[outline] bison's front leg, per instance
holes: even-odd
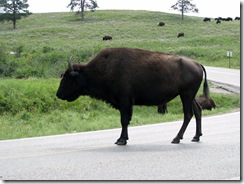
[[[128,138],[129,140],[128,135],[128,126],[132,116],[132,106],[130,105],[126,105],[128,106],[123,106],[120,110],[121,117],[121,121],[122,129],[120,137],[115,143],[115,144],[120,145],[126,145],[127,143]]]

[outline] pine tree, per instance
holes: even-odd
[[[180,12],[181,12],[182,16],[182,19],[184,19],[184,13],[188,13],[190,11],[196,13],[198,13],[198,8],[196,8],[196,5],[191,3],[192,0],[177,0],[177,3],[171,6],[172,9],[177,10]]]
[[[23,17],[27,16],[31,14],[27,9],[29,6],[27,3],[28,0],[0,0],[0,8],[2,8],[4,13],[0,13],[0,22],[11,21],[13,22],[13,26],[14,30],[16,28],[16,24],[17,20],[21,19],[21,17]]]

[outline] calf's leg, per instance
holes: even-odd
[[[200,105],[199,105],[195,99],[194,98],[193,105],[193,109],[196,120],[196,133],[192,140],[194,142],[199,142],[200,140],[200,136],[202,136],[201,120],[202,114],[202,109]]]

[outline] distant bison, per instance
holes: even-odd
[[[217,17],[219,18],[215,18],[214,20],[222,20],[222,17]]]
[[[235,17],[234,21],[235,20],[240,20],[240,17]]]
[[[139,49],[131,48],[105,48],[86,64],[72,64],[70,59],[68,63],[68,67],[62,76],[61,82],[56,94],[58,98],[70,102],[75,100],[80,96],[86,95],[106,102],[116,109],[120,111],[122,129],[120,137],[115,144],[120,145],[126,145],[128,139],[128,126],[131,120],[134,105],[139,105],[156,106],[161,104],[165,104],[179,95],[183,104],[184,120],[181,129],[171,143],[179,143],[194,113],[196,120],[196,133],[192,140],[197,143],[202,135],[201,126],[201,108],[195,100],[195,96],[202,82],[204,73],[205,77],[204,82],[203,92],[206,97],[208,96],[208,86],[205,68],[200,64],[187,57]]]
[[[178,34],[177,38],[182,37],[184,37],[184,33],[182,32]]]
[[[204,22],[211,21],[211,18],[207,18],[207,17],[203,19]]]
[[[201,106],[202,110],[210,110],[211,112],[212,108],[216,108],[216,105],[213,99],[203,96],[205,95],[200,95],[197,99],[196,97],[196,102]],[[158,113],[162,113],[163,114],[168,113],[167,106],[167,104],[162,104],[164,105],[159,105],[158,108]]]
[[[217,19],[216,24],[220,24],[221,22],[222,21],[218,20]]]
[[[104,36],[103,39],[103,41],[110,40],[112,40],[112,36]]]
[[[232,21],[234,20],[230,17],[228,17],[227,16],[226,21]]]
[[[222,21],[232,21],[234,20],[230,17],[226,17],[228,18],[222,18]]]
[[[159,22],[158,26],[164,26],[166,24],[163,22]]]

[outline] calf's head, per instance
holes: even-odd
[[[62,76],[61,82],[56,94],[57,97],[63,100],[66,100],[70,102],[75,100],[85,91],[86,85],[86,81],[82,70],[82,66],[78,64],[71,65],[71,57],[68,62],[68,67]]]

